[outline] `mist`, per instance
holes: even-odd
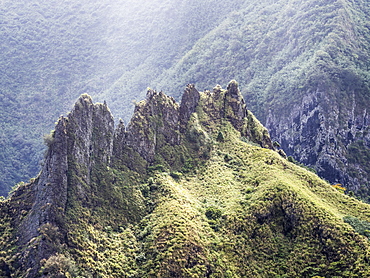
[[[51,130],[58,117],[70,110],[76,99],[83,93],[88,93],[98,102],[106,101],[116,119],[122,118],[128,123],[133,110],[133,103],[145,97],[147,87],[162,90],[155,82],[156,78],[175,65],[193,46],[198,40],[209,32],[223,20],[229,12],[237,8],[239,4],[231,5],[213,0],[207,1],[167,1],[161,0],[145,1],[113,0],[95,1],[90,0],[74,1],[11,1],[7,0],[0,3],[0,16],[2,20],[2,26],[0,46],[0,98],[1,102],[0,127],[3,131],[0,138],[1,147],[4,151],[0,161],[0,173],[2,177],[0,194],[5,195],[8,189],[19,181],[26,181],[38,173],[45,147],[42,143],[42,137]],[[182,91],[178,90],[167,94],[177,96],[181,95]],[[181,86],[185,87],[188,81],[184,80]],[[238,3],[243,1],[232,1]]]

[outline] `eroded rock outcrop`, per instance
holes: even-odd
[[[152,162],[158,145],[163,144],[163,140],[159,140],[158,136],[163,137],[164,141],[172,145],[176,145],[180,144],[179,125],[179,106],[172,97],[167,96],[161,92],[150,90],[147,93],[147,98],[136,105],[133,116],[125,134],[125,139],[124,143],[138,152],[143,158],[149,162]]]
[[[19,254],[19,268],[27,273],[26,277],[35,277],[41,266],[40,262],[58,253],[61,247],[68,243],[66,217],[72,217],[76,222],[78,218],[73,211],[76,207],[83,207],[89,210],[101,207],[117,206],[118,211],[124,207],[126,212],[119,212],[120,222],[137,221],[145,208],[140,197],[135,190],[128,190],[127,195],[120,193],[120,197],[114,196],[115,183],[125,183],[127,178],[108,169],[126,167],[145,177],[148,165],[164,162],[168,167],[178,168],[194,154],[200,157],[207,157],[207,152],[211,151],[215,133],[222,124],[229,123],[245,138],[264,147],[273,149],[267,130],[247,110],[236,81],[231,81],[226,91],[217,85],[212,92],[198,92],[193,85],[188,85],[180,106],[173,98],[149,89],[146,99],[137,104],[132,118],[126,129],[122,120],[115,130],[112,116],[106,104],[93,104],[91,97],[85,94],[78,99],[72,111],[65,117],[61,116],[49,141],[49,146],[42,171],[35,181],[18,190],[16,194],[26,194],[29,205],[29,210],[20,221],[13,224],[17,227],[19,239],[17,245],[25,246]],[[130,202],[135,203],[130,213]],[[111,205],[103,198],[110,198]],[[115,202],[115,198],[122,198]],[[67,216],[69,210],[71,216]]]
[[[115,149],[114,153],[116,158],[126,156],[128,150],[135,150],[146,161],[150,163],[154,161],[156,151],[166,144],[173,146],[180,145],[187,131],[189,122],[194,124],[194,117],[191,121],[193,113],[197,114],[196,121],[199,121],[205,132],[212,132],[223,120],[228,121],[247,138],[253,142],[257,143],[263,147],[273,148],[270,138],[267,131],[254,117],[251,112],[247,112],[245,102],[240,92],[236,81],[231,81],[228,86],[228,90],[223,90],[220,86],[216,86],[212,92],[198,92],[194,86],[190,84],[185,89],[180,105],[176,103],[172,97],[167,96],[161,92],[157,92],[152,90],[148,90],[146,99],[138,103],[135,108],[134,114],[130,122],[126,128],[122,121],[118,126],[115,136],[119,143],[115,143]]]
[[[342,98],[339,102],[327,92],[320,90],[316,90],[306,94],[299,103],[291,107],[289,115],[282,118],[277,111],[271,111],[268,116],[266,125],[271,133],[271,137],[280,142],[287,155],[292,156],[298,161],[316,169],[318,174],[332,183],[339,183],[353,191],[366,190],[360,194],[368,197],[368,189],[365,185],[369,183],[368,166],[367,160],[370,154],[370,142],[369,129],[370,117],[367,110],[353,92],[351,97]],[[344,103],[351,104],[345,107]]]
[[[190,84],[188,84],[183,94],[180,109],[180,127],[182,132],[186,131],[186,126],[189,120],[192,113],[196,112],[196,109],[199,103],[200,98],[200,94],[197,90],[194,85]]]
[[[63,238],[65,213],[71,186],[78,198],[88,203],[91,188],[89,188],[91,176],[95,166],[100,166],[108,163],[112,153],[114,125],[112,115],[105,104],[93,104],[90,96],[82,95],[76,103],[71,113],[66,117],[60,117],[50,140],[43,168],[37,179],[27,187],[33,192],[29,195],[34,197],[33,204],[29,212],[19,225],[18,233],[19,237],[19,245],[28,247],[23,251],[20,267],[26,269],[30,269],[26,277],[36,277],[37,266],[41,260],[55,254],[63,242],[58,242]]]

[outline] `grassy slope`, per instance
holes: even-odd
[[[364,264],[367,256],[368,244],[366,239],[353,234],[349,225],[345,224],[342,219],[344,215],[353,215],[369,222],[368,206],[340,193],[311,173],[288,162],[272,151],[252,146],[239,140],[236,134],[230,132],[226,142],[216,146],[210,158],[196,174],[185,176],[176,181],[166,173],[157,175],[156,182],[160,187],[158,206],[145,222],[144,249],[150,250],[143,263],[144,273],[161,273],[165,278],[180,272],[182,277],[203,277],[207,273],[213,277],[310,277],[316,275],[331,277],[360,277],[368,271]],[[221,213],[215,217],[206,218],[206,213],[212,209]],[[191,257],[197,257],[192,262]]]

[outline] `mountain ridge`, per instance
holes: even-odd
[[[326,276],[340,275],[344,277],[365,276],[369,274],[369,244],[366,234],[362,234],[353,223],[370,223],[369,206],[339,192],[312,173],[291,163],[275,150],[267,131],[247,108],[236,81],[231,81],[226,90],[217,85],[213,91],[198,92],[193,85],[188,85],[180,105],[161,92],[148,90],[147,98],[137,104],[133,118],[126,129],[122,121],[114,129],[113,118],[106,104],[94,104],[90,96],[84,94],[79,98],[71,112],[65,117],[60,117],[51,136],[43,170],[31,183],[22,185],[6,200],[0,203],[0,232],[4,241],[0,243],[0,270],[4,277],[50,277],[98,276],[107,277],[268,277],[280,275],[291,277],[315,275]],[[343,220],[346,215],[353,218],[352,226]]]

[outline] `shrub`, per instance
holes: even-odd
[[[77,269],[73,261],[69,258],[62,254],[57,254],[50,257],[45,261],[41,271],[43,275],[45,275],[49,277],[76,277],[77,273]]]
[[[215,220],[219,219],[222,215],[222,214],[221,210],[213,206],[209,206],[211,207],[207,207],[205,214],[207,218],[211,220]]]
[[[273,145],[275,148],[280,148],[281,146],[279,142],[275,141],[274,140]]]
[[[165,171],[165,167],[161,164],[158,164],[150,166],[149,165],[148,170],[149,172],[160,171],[158,172],[163,172]]]
[[[234,159],[233,158],[231,155],[227,154],[225,154],[224,159],[225,162],[229,162]]]
[[[171,171],[170,176],[176,180],[180,179],[181,178],[183,174],[179,172],[172,172]]]
[[[296,161],[292,156],[288,156],[288,158],[287,158],[289,162],[296,163]]]
[[[223,133],[220,131],[219,130],[216,140],[219,142],[224,142],[225,139]]]

